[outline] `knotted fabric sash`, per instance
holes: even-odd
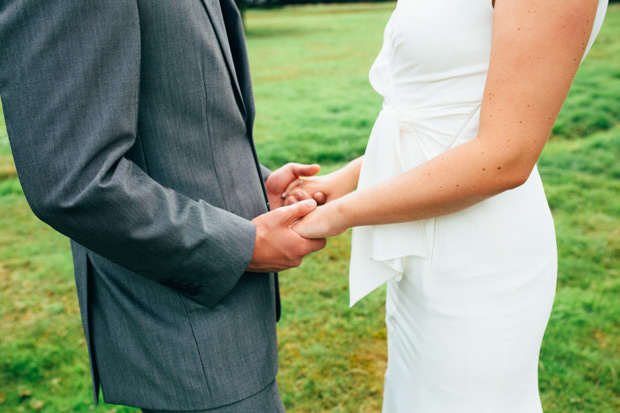
[[[387,106],[381,111],[371,132],[359,179],[358,189],[362,189],[391,179],[414,167],[419,165],[444,152],[461,141],[463,137],[468,140],[477,135],[479,106],[468,105],[460,108],[450,116],[440,115],[433,115],[421,121],[412,111],[402,110]],[[403,257],[417,257],[428,258],[431,252],[434,233],[435,219],[402,223],[367,226],[353,228],[351,258],[349,279],[350,283],[350,302],[351,306],[390,279],[400,280],[403,273]],[[452,133],[436,126],[447,124]],[[458,133],[454,133],[455,118],[459,125]]]

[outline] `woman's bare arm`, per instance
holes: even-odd
[[[336,235],[353,226],[381,224],[419,220],[456,212],[506,190],[520,186],[526,181],[539,157],[571,85],[589,39],[597,8],[597,0],[524,0],[520,1],[498,1],[495,6],[490,63],[480,115],[480,128],[477,138],[453,149],[387,182],[354,192],[321,207],[298,224],[295,228],[303,237],[320,237]]]

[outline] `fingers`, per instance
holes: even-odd
[[[292,191],[299,187],[304,183],[304,179],[300,178],[293,180],[287,187],[282,194],[282,198],[285,198],[289,196]]]
[[[312,198],[309,193],[303,190],[300,189],[296,189],[294,190],[288,194],[284,202],[284,205],[288,206],[307,199],[312,199]]]
[[[307,165],[294,163],[290,163],[291,167],[293,173],[297,176],[312,176],[317,174],[320,170],[320,166],[317,164]]]
[[[293,190],[285,194],[285,200],[284,205],[291,205],[302,200],[309,199],[314,199],[318,205],[322,205],[326,203],[328,197],[322,192],[316,192],[311,197],[309,192],[305,190],[297,189],[293,189]]]
[[[287,168],[296,178],[291,181],[284,190],[281,195],[282,198],[285,199],[293,189],[302,185],[303,181],[302,176],[311,176],[316,175],[320,170],[319,164],[307,165],[295,163],[290,163],[282,168]]]
[[[313,199],[317,202],[318,205],[322,205],[326,202],[326,198],[325,194],[321,192],[318,192],[313,195]]]
[[[286,207],[278,209],[284,215],[284,219],[290,224],[295,221],[305,216],[317,208],[317,202],[313,199],[307,199],[305,200]]]

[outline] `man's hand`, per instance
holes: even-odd
[[[312,165],[306,165],[295,163],[288,163],[269,175],[265,183],[271,209],[274,210],[285,205],[285,200],[282,195],[288,187],[302,176],[312,176],[316,174],[320,171],[320,166],[316,164]],[[295,192],[298,201],[313,198],[305,192],[301,190]]]
[[[304,256],[311,252],[322,249],[325,245],[325,239],[317,239],[311,240],[301,237],[291,228],[293,224],[306,215],[316,209],[317,205],[314,200],[307,200],[293,205],[277,209],[259,216],[252,220],[256,227],[255,245],[251,261],[246,270],[252,272],[276,272],[299,266]]]

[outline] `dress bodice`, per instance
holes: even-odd
[[[479,127],[479,113],[490,60],[493,10],[490,0],[399,0],[385,29],[383,46],[370,71],[370,84],[384,98],[383,107],[371,132],[358,184],[360,189],[386,181],[437,156],[453,147],[476,138]],[[352,250],[350,273],[351,305],[391,278],[398,279],[402,274],[402,258],[411,256],[428,257],[435,223],[435,219],[397,224],[357,227],[353,229]],[[600,0],[591,36],[584,55],[588,52],[601,26],[608,0]]]
[[[491,25],[493,10],[489,0],[447,0],[430,2],[421,0],[400,0],[385,29],[383,46],[370,72],[370,82],[374,89],[384,97],[385,105],[421,111],[440,108],[444,110],[452,106],[475,105],[480,101],[489,61],[491,37]]]
[[[490,0],[436,0],[431,2],[424,0],[399,0],[395,9],[385,28],[383,46],[370,71],[370,82],[374,89],[384,97],[384,105],[413,109],[420,111],[431,108],[441,108],[447,112],[451,106],[473,105],[480,104],[490,58],[493,9]],[[608,0],[601,0],[590,40],[584,55],[588,52],[600,28]]]

